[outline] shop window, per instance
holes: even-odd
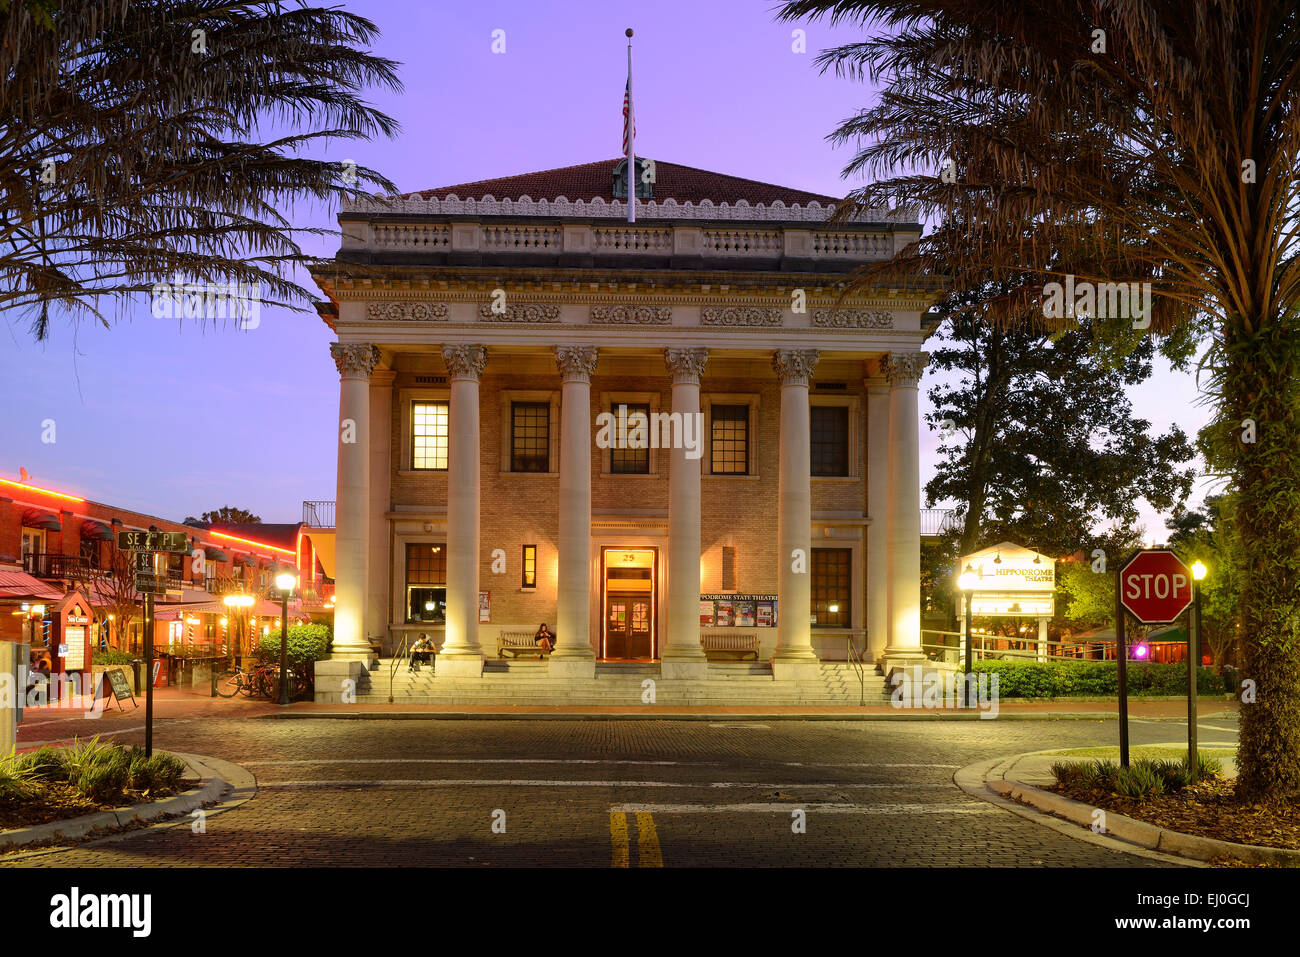
[[[811,424],[811,476],[848,476],[848,429],[849,408],[837,405],[817,405],[810,408]]]
[[[89,568],[95,569],[99,568],[99,540],[91,538],[83,538],[80,543],[79,553],[82,560]]]
[[[510,470],[514,472],[536,472],[545,473],[549,471],[549,453],[550,441],[549,432],[550,404],[541,402],[514,402],[511,406],[511,461]]]
[[[811,575],[811,611],[816,627],[850,627],[851,576],[851,549],[814,549],[812,550]]]
[[[414,401],[412,405],[412,469],[446,470],[448,465],[449,407],[447,402]]]
[[[610,460],[610,472],[614,474],[650,474],[650,448],[651,408],[649,403],[619,403],[618,408],[610,408],[618,430],[614,438],[621,436],[621,441],[612,442],[609,452]],[[634,424],[637,428],[638,443],[645,446],[640,448],[627,447],[631,440]],[[620,410],[625,410],[625,416],[620,423],[619,418]]]
[[[406,622],[411,623],[441,623],[445,621],[446,601],[446,546],[441,543],[408,543],[406,547]]]
[[[522,545],[522,588],[535,588],[537,581],[536,571],[537,551],[537,545]]]
[[[749,407],[742,405],[711,405],[710,442],[711,473],[717,475],[735,474],[743,475],[748,473],[748,439]]]

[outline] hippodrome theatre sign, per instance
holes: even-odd
[[[968,568],[977,576],[978,583],[972,593],[972,613],[977,616],[1003,616],[1050,617],[1054,616],[1055,560],[1012,542],[1004,542],[961,558],[957,567],[958,577]]]

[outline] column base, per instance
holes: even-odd
[[[363,664],[360,660],[333,658],[314,662],[314,702],[319,703],[340,704],[351,705],[356,704],[356,696],[359,683],[363,673]]]
[[[548,667],[548,676],[566,679],[595,679],[595,668],[596,664],[594,652],[584,655],[579,652],[558,656],[554,654],[549,658]]]
[[[881,666],[886,675],[898,668],[906,668],[918,665],[934,665],[920,648],[914,646],[886,647]]]
[[[434,660],[434,673],[440,677],[467,677],[482,678],[484,665],[484,656],[480,653],[467,652],[451,653],[443,653],[437,655]]]
[[[694,653],[687,651],[670,651],[662,654],[660,662],[660,675],[662,679],[673,680],[689,680],[706,678],[708,673],[708,661],[702,649]]]

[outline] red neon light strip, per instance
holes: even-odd
[[[86,503],[85,499],[22,483],[4,479],[0,479],[0,484],[10,486],[53,496],[75,502]]]
[[[224,539],[271,550],[296,557],[295,551],[235,536],[219,532],[213,531],[209,533],[215,537]]]

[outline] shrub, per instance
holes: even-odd
[[[100,742],[98,736],[88,741],[81,741],[75,738],[72,746],[61,754],[67,780],[75,785],[84,772],[90,768],[108,762],[113,752],[122,750],[118,746]]]
[[[1109,696],[1118,694],[1118,667],[1115,661],[1087,661],[1041,662],[1013,660],[986,660],[973,663],[975,673],[999,675],[999,692],[1002,697],[1040,698],[1078,695]],[[1186,693],[1186,665],[1182,663],[1168,664],[1130,662],[1127,671],[1129,695],[1181,695]],[[1211,668],[1200,667],[1197,673],[1198,693],[1218,693],[1222,681]]]
[[[67,777],[64,753],[48,745],[15,758],[15,763],[21,767],[26,769],[32,779],[42,781],[64,781]]]
[[[1129,768],[1119,770],[1115,788],[1121,795],[1140,801],[1142,801],[1165,792],[1165,782],[1153,762],[1143,760],[1133,761]]]
[[[1060,761],[1052,764],[1050,769],[1059,784],[1070,787],[1079,787],[1084,786],[1085,764],[1080,762],[1072,761]]]
[[[182,760],[170,754],[158,753],[149,758],[145,757],[142,750],[132,756],[129,780],[131,788],[142,792],[152,792],[167,789],[176,789],[184,775],[185,765]]]
[[[1198,751],[1197,755],[1198,775],[1199,779],[1217,779],[1223,776],[1223,770],[1222,763],[1219,759],[1208,756]]]
[[[30,769],[24,766],[21,760],[10,757],[0,760],[0,804],[18,803],[36,797],[42,789],[31,773]]]
[[[142,659],[138,656],[115,649],[104,650],[94,649],[92,657],[92,664],[96,666],[123,665],[130,665]]]
[[[287,655],[289,663],[293,665],[303,665],[323,659],[328,655],[331,638],[331,630],[326,624],[291,625],[288,632]],[[278,628],[261,637],[259,645],[259,656],[265,660],[278,662],[280,654],[280,632]]]
[[[120,747],[107,747],[92,758],[89,763],[82,766],[76,778],[72,782],[78,791],[91,800],[103,804],[120,803],[130,782],[132,757],[128,750]]]
[[[1083,785],[1088,788],[1109,791],[1115,790],[1119,769],[1118,763],[1110,760],[1097,760],[1084,765],[1083,778]]]

